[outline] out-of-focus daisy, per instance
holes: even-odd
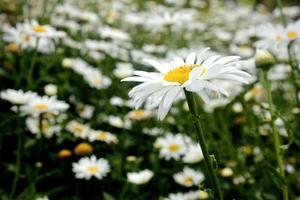
[[[78,111],[79,116],[85,119],[90,119],[93,115],[95,108],[93,106],[89,105],[82,104],[78,104],[76,107],[77,113]]]
[[[56,86],[58,85],[51,84],[47,84],[44,88],[45,95],[46,94],[49,96],[53,96],[57,94],[58,87]]]
[[[75,172],[75,177],[79,179],[84,179],[88,180],[92,178],[93,176],[100,180],[107,175],[110,171],[110,166],[107,160],[103,158],[97,159],[94,155],[90,157],[85,157],[80,159],[77,163],[73,163],[72,166],[74,174]]]
[[[183,162],[186,163],[195,163],[199,162],[204,158],[202,152],[201,147],[200,149],[200,145],[196,144],[190,144],[190,146],[189,144],[186,152],[183,158]]]
[[[40,136],[42,133],[45,137],[50,138],[55,134],[59,133],[61,129],[61,127],[60,126],[55,124],[53,120],[49,119],[42,119],[42,123],[41,126],[43,127],[40,127],[40,120],[39,118],[29,117],[26,120],[26,125],[30,132],[39,136]]]
[[[167,134],[166,136],[158,138],[155,142],[154,146],[157,148],[159,148],[160,153],[160,157],[165,158],[163,159],[169,160],[172,158],[176,160],[179,160],[182,155],[184,155],[187,149],[187,143],[189,142],[187,138],[180,134],[172,135],[174,134]]]
[[[209,198],[209,193],[203,190],[198,190],[196,191],[191,191],[184,193],[178,192],[180,193],[173,193],[169,194],[167,198],[164,198],[164,200],[205,200]]]
[[[175,182],[176,182],[181,185],[188,187],[195,186],[193,185],[198,185],[200,183],[204,180],[204,174],[201,172],[199,172],[187,167],[185,167],[182,172],[177,173],[173,175]]]
[[[41,97],[37,96],[37,97],[31,99],[27,104],[22,106],[21,109],[23,113],[34,115],[32,116],[37,116],[42,113],[47,113],[58,114],[63,111],[67,110],[69,107],[69,105],[63,101],[57,100],[56,97],[52,96],[54,97],[43,96]]]
[[[299,21],[289,23],[286,27],[279,25],[268,24],[260,26],[258,30],[257,31],[257,35],[260,39],[255,45],[256,47],[266,49],[272,49],[280,47],[285,47],[290,41],[299,39],[300,37],[300,20],[297,20]]]
[[[114,144],[118,143],[118,138],[113,134],[109,132],[105,131],[98,130],[95,130],[91,131],[91,132],[88,137],[89,137],[89,141],[100,141],[104,142],[108,144]]]
[[[24,25],[24,32],[25,32],[30,35],[32,35],[38,37],[43,37],[56,38],[60,38],[65,36],[66,35],[65,33],[61,31],[57,31],[55,28],[50,25],[43,25],[39,24],[36,20],[30,20],[32,21],[25,22]]]
[[[34,200],[51,200],[47,197],[49,196],[40,196],[42,197],[38,197]]]
[[[151,115],[152,114],[151,111],[140,109],[136,110],[134,110],[130,111],[127,115],[128,118],[132,120],[141,120],[149,118]]]
[[[67,124],[66,129],[69,131],[74,134],[74,136],[78,137],[79,138],[87,138],[88,135],[90,131],[90,127],[86,125],[73,120],[74,121],[71,121]]]
[[[131,172],[127,173],[127,178],[128,182],[130,182],[137,185],[140,185],[148,183],[149,181],[153,176],[153,172],[150,170],[146,169],[144,170],[143,170],[139,172]]]
[[[1,98],[10,102],[14,104],[21,105],[28,103],[31,99],[33,99],[38,96],[37,93],[36,93],[29,91],[25,92],[22,90],[6,89],[8,90],[1,91],[0,96]]]
[[[154,60],[145,59],[145,61],[154,67],[160,72],[154,72],[134,71],[135,76],[126,78],[122,81],[130,81],[141,82],[141,84],[135,87],[129,92],[129,96],[133,98],[136,108],[138,108],[146,101],[153,107],[158,107],[158,119],[164,119],[171,107],[174,100],[183,93],[184,89],[197,93],[205,102],[209,102],[209,97],[208,92],[211,91],[221,94],[227,95],[227,92],[219,84],[215,84],[211,81],[221,79],[247,83],[246,79],[251,75],[236,68],[236,66],[239,62],[239,56],[212,56],[206,59],[203,58],[203,54],[209,49],[206,49],[197,56],[194,52],[188,55],[185,61],[179,57],[175,57],[170,63],[160,63]]]

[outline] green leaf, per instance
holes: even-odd
[[[116,200],[113,196],[105,192],[104,191],[103,196],[104,200]]]

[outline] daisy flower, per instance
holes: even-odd
[[[158,138],[155,142],[154,145],[157,149],[158,147],[160,152],[160,157],[166,159],[166,160],[170,160],[172,158],[176,160],[179,160],[181,156],[185,154],[187,149],[187,144],[190,143],[190,138],[184,136],[180,134],[172,135],[174,134],[167,134],[166,136]]]
[[[90,157],[85,157],[80,159],[77,163],[73,163],[72,165],[72,169],[75,174],[75,177],[78,179],[84,179],[88,180],[92,178],[93,176],[100,180],[107,175],[110,171],[110,166],[107,160],[103,158],[97,159],[94,155]]]
[[[292,41],[300,38],[300,20],[297,20],[299,21],[289,23],[286,27],[285,27],[281,25],[276,25],[270,24],[262,25],[258,28],[257,32],[257,36],[260,40],[255,43],[256,48],[269,49],[276,49],[280,47],[286,47],[290,41]]]
[[[27,114],[32,114],[30,115],[38,116],[39,114],[46,113],[58,114],[63,111],[67,110],[69,107],[69,105],[63,101],[57,100],[55,96],[52,97],[44,96],[41,97],[39,96],[36,97],[31,99],[27,104],[22,106],[21,109],[21,111]]]
[[[204,179],[204,174],[201,172],[199,172],[187,167],[185,167],[182,172],[181,172],[174,174],[173,179],[174,177],[175,182],[181,185],[188,187],[199,185]]]
[[[218,84],[213,83],[214,80],[220,80],[220,79],[247,83],[249,82],[245,79],[250,77],[249,74],[236,68],[236,65],[239,64],[239,56],[211,56],[205,59],[203,54],[209,49],[207,48],[201,52],[198,56],[194,53],[189,54],[185,60],[179,57],[176,57],[168,63],[162,63],[152,60],[147,59],[144,61],[156,68],[159,72],[134,71],[135,76],[123,79],[122,81],[130,81],[141,82],[141,84],[135,87],[129,92],[129,96],[133,99],[136,108],[138,108],[145,102],[153,107],[158,107],[158,119],[163,120],[170,109],[173,102],[176,98],[183,94],[185,90],[197,93],[205,102],[209,102],[209,97],[208,92],[212,91],[218,94],[228,95],[228,93]]]
[[[8,90],[1,91],[0,96],[1,98],[10,102],[14,104],[21,105],[28,103],[30,100],[36,98],[38,96],[37,93],[31,92],[32,91],[25,92],[22,90],[6,89]]]
[[[66,129],[72,133],[73,133],[74,136],[80,138],[84,139],[88,137],[88,136],[91,131],[90,127],[86,125],[73,120],[73,121],[68,122],[67,127],[66,125]]]
[[[133,172],[127,173],[127,178],[128,182],[130,182],[137,185],[140,185],[148,183],[153,176],[153,172],[150,170],[147,169],[143,170],[139,172]]]
[[[183,162],[186,163],[195,163],[199,162],[204,159],[202,151],[200,147],[200,145],[196,144],[190,144],[192,145],[188,145],[188,148],[183,158]]]

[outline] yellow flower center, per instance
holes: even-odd
[[[177,144],[172,144],[168,146],[168,150],[171,152],[177,152],[180,148],[181,147]]]
[[[74,131],[79,133],[83,133],[84,129],[81,125],[77,124],[74,126]]]
[[[38,33],[42,33],[46,32],[46,30],[45,26],[39,25],[34,26],[32,27],[33,31],[37,32]]]
[[[40,111],[47,110],[49,108],[47,104],[41,103],[37,104],[33,107],[36,109]]]
[[[169,82],[177,82],[181,84],[181,85],[185,83],[188,80],[189,76],[190,73],[192,69],[200,65],[196,64],[189,65],[185,64],[185,65],[177,67],[169,71],[163,78],[165,80]]]
[[[99,170],[100,169],[96,166],[92,165],[91,167],[90,165],[87,169],[88,172],[94,174],[98,172]]]
[[[30,36],[25,34],[22,34],[21,36],[20,34],[20,38],[22,42],[28,42],[30,40]]]
[[[7,50],[13,53],[17,53],[21,50],[20,49],[19,45],[18,45],[14,43],[11,43],[7,45],[6,48]]]
[[[298,34],[296,32],[292,31],[288,31],[287,33],[287,37],[290,39],[293,39],[298,37]]]
[[[278,34],[275,35],[275,40],[278,41],[280,41],[281,40],[281,36]]]
[[[189,185],[193,184],[193,179],[190,177],[185,177],[183,182],[185,183],[183,184]]]
[[[101,130],[98,134],[98,139],[102,141],[103,141],[107,140],[108,134],[106,132],[102,131]]]

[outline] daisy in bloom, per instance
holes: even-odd
[[[108,144],[114,144],[118,143],[118,138],[113,134],[109,132],[100,130],[92,130],[88,136],[89,140],[89,141],[93,142],[91,141],[100,141],[104,142]]]
[[[8,90],[1,91],[0,96],[1,98],[10,102],[14,104],[21,105],[28,103],[30,100],[36,98],[38,96],[37,93],[31,92],[32,91],[25,92],[22,90],[6,89]]]
[[[70,106],[66,103],[62,101],[56,99],[56,97],[52,96],[54,97],[42,96],[43,97],[38,96],[34,98],[33,98],[26,104],[21,107],[21,111],[27,114],[30,114],[34,116],[37,116],[43,113],[47,113],[58,114],[63,111],[67,110],[69,107]]]
[[[150,170],[147,169],[143,170],[139,172],[133,172],[127,173],[127,178],[128,182],[130,182],[137,185],[140,185],[148,183],[153,176],[153,172]]]
[[[197,93],[202,98],[205,103],[210,101],[208,93],[212,91],[218,94],[228,95],[228,94],[222,86],[213,82],[215,80],[220,80],[220,79],[247,83],[249,82],[245,79],[250,77],[249,74],[236,68],[239,63],[239,56],[211,56],[205,59],[204,54],[209,49],[204,49],[198,56],[194,53],[189,54],[185,60],[179,57],[175,57],[170,63],[161,63],[154,60],[145,59],[145,61],[157,69],[159,71],[157,72],[134,71],[135,76],[123,79],[122,81],[130,81],[141,82],[141,84],[135,87],[129,92],[129,96],[133,99],[136,108],[139,108],[145,101],[153,107],[158,107],[158,119],[163,120],[170,109],[173,102],[178,96],[182,95],[185,90]]]
[[[172,158],[176,160],[179,160],[181,156],[185,154],[187,149],[187,144],[190,143],[190,138],[184,136],[180,134],[172,135],[174,134],[167,134],[166,136],[158,138],[155,142],[154,145],[157,149],[158,147],[160,152],[160,157],[166,159],[166,160],[170,160]]]
[[[67,124],[66,129],[72,133],[73,133],[75,137],[82,138],[84,139],[87,138],[91,130],[89,126],[86,125],[73,120],[74,121],[71,121]]]
[[[286,27],[279,25],[268,24],[260,26],[256,34],[260,39],[259,41],[255,43],[256,48],[268,49],[272,49],[280,47],[285,47],[291,41],[296,40],[300,38],[300,20],[297,20],[299,21],[289,23]]]
[[[43,25],[39,24],[36,20],[30,20],[32,21],[25,22],[24,25],[24,32],[25,32],[30,35],[32,35],[38,37],[58,38],[61,38],[67,35],[64,33],[66,32],[58,31],[53,27],[50,25]]]
[[[141,109],[137,109],[139,110],[133,110],[128,113],[127,116],[129,119],[138,121],[146,119],[150,117],[151,117],[152,113],[149,111]]]
[[[201,172],[199,172],[187,167],[185,167],[182,172],[181,172],[174,174],[173,179],[174,177],[175,182],[179,184],[184,186],[189,187],[196,185],[197,185],[203,181],[204,179],[204,174]]]
[[[47,138],[51,138],[53,135],[58,133],[61,131],[61,127],[59,125],[55,125],[54,121],[47,119],[43,119],[42,122],[42,132],[40,129],[40,119],[38,118],[28,117],[26,120],[26,125],[30,132],[36,135],[40,136],[40,134],[42,134],[46,136]]]
[[[88,180],[93,176],[100,180],[107,175],[110,171],[110,166],[107,160],[103,158],[97,159],[94,155],[90,157],[85,157],[80,159],[77,163],[73,163],[72,166],[74,174],[75,172],[75,177],[79,179],[84,179]]]

